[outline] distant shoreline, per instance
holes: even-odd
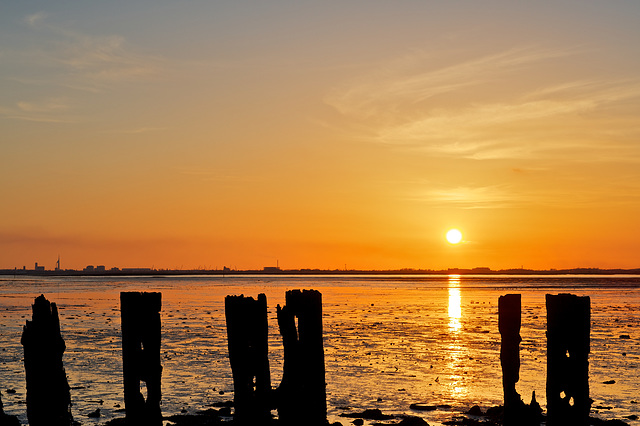
[[[489,276],[512,275],[545,275],[549,276],[558,275],[640,275],[640,268],[632,269],[611,269],[589,268],[555,269],[544,270],[524,269],[520,268],[514,269],[492,270],[488,268],[474,268],[470,269],[454,268],[442,270],[403,269],[395,270],[339,270],[267,268],[255,270],[177,270],[142,268],[114,268],[109,270],[37,270],[15,269],[0,269],[0,276],[43,276],[47,277],[84,276],[94,277],[143,276],[192,276],[197,275],[220,276],[264,275],[275,276],[308,276],[312,275],[331,276],[375,276],[388,275],[395,276],[418,275],[484,275]]]

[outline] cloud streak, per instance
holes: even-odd
[[[29,37],[35,37],[36,44],[45,48],[32,49],[19,53],[21,60],[51,71],[58,71],[52,76],[59,85],[81,89],[84,87],[91,91],[104,88],[110,84],[138,79],[158,74],[163,60],[159,57],[135,52],[127,43],[125,37],[118,35],[97,35],[82,33],[52,22],[45,12],[39,12],[32,15],[26,16],[24,20],[32,31]]]
[[[640,79],[626,79],[606,83],[595,78],[558,82],[559,77],[552,76],[542,87],[529,88],[523,75],[530,75],[549,62],[580,53],[579,49],[557,50],[531,49],[513,49],[508,51],[424,72],[415,71],[420,58],[410,61],[413,66],[391,66],[383,71],[371,74],[350,87],[332,90],[325,99],[326,103],[361,126],[367,126],[371,141],[399,148],[425,152],[434,155],[480,159],[508,159],[541,157],[551,152],[587,148],[602,152],[602,142],[611,143],[612,132],[604,136],[602,128],[623,128],[640,137],[638,126],[632,124],[631,114],[625,119],[623,114],[614,119],[600,111],[625,103],[640,102]],[[628,158],[628,153],[621,152],[620,159]]]

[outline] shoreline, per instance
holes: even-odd
[[[140,276],[149,277],[192,276],[286,276],[296,277],[325,276],[361,276],[365,277],[388,276],[398,277],[405,276],[447,276],[451,275],[472,276],[557,276],[561,277],[574,276],[621,276],[640,277],[640,268],[625,269],[617,268],[606,269],[589,268],[551,269],[546,270],[524,269],[510,269],[492,270],[488,268],[451,268],[444,270],[415,269],[375,270],[333,270],[311,269],[285,269],[273,268],[241,270],[206,270],[202,269],[190,270],[157,269],[149,268],[113,268],[109,270],[37,270],[15,269],[0,269],[0,276],[15,277],[21,276],[34,277],[134,277]]]

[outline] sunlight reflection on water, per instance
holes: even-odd
[[[449,275],[448,287],[449,301],[448,305],[449,325],[451,331],[456,332],[460,330],[461,326],[460,320],[462,316],[461,304],[460,281],[460,275]]]

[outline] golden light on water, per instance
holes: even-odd
[[[449,275],[449,285],[448,289],[449,299],[448,306],[449,326],[452,331],[458,331],[461,327],[460,318],[461,320],[461,304],[460,281],[460,275]]]

